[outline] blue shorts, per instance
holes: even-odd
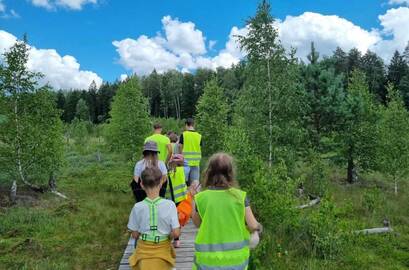
[[[185,177],[186,183],[189,187],[193,181],[199,181],[200,179],[200,167],[198,166],[184,166]]]

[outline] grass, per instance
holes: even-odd
[[[67,166],[58,181],[58,190],[68,196],[70,200],[63,200],[51,194],[45,195],[31,208],[15,206],[0,213],[0,269],[116,269],[122,255],[123,249],[128,237],[126,230],[126,225],[130,209],[133,205],[133,199],[128,187],[131,176],[130,164],[121,161],[120,157],[113,154],[103,153],[101,162],[96,161],[94,152],[95,148],[91,147],[87,153],[78,156],[71,146],[67,148]]]
[[[97,139],[91,139],[85,151],[78,152],[78,148],[72,142],[66,149],[66,165],[58,180],[58,190],[68,196],[69,200],[63,200],[51,194],[42,195],[32,207],[16,206],[0,210],[0,269],[117,269],[123,250],[128,238],[126,227],[129,212],[133,204],[133,198],[128,186],[132,173],[133,163],[123,162],[120,156],[102,150],[101,161],[97,161],[96,155],[97,149],[103,149]],[[311,256],[311,247],[301,237],[292,242],[285,242],[286,231],[265,234],[263,238],[272,237],[272,245],[260,260],[269,262],[267,269],[385,269],[396,270],[409,269],[409,184],[401,182],[398,196],[393,195],[393,185],[380,174],[367,174],[358,184],[348,185],[342,181],[344,172],[334,168],[330,173],[331,179],[329,186],[328,196],[337,207],[337,216],[341,223],[348,224],[350,231],[374,227],[381,227],[384,217],[388,217],[396,233],[384,235],[356,236],[349,240],[343,247],[343,252],[334,258],[325,260],[316,256]],[[322,204],[300,213],[307,216],[319,210]],[[284,239],[279,245],[275,239]],[[303,233],[303,228],[298,232]]]

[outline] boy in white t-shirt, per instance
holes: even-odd
[[[141,185],[148,196],[142,201],[135,204],[130,214],[128,228],[131,232],[133,238],[138,239],[137,247],[132,255],[129,259],[129,263],[133,270],[150,270],[148,269],[163,270],[172,269],[175,264],[175,253],[171,243],[171,239],[179,237],[180,233],[180,227],[176,207],[172,201],[163,199],[159,196],[161,185],[162,174],[158,167],[148,167],[141,173]]]

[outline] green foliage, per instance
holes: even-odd
[[[396,89],[391,85],[388,86],[388,96],[390,100],[386,107],[381,109],[381,118],[378,126],[379,138],[377,161],[378,167],[381,171],[392,177],[395,183],[395,193],[397,193],[397,181],[403,177],[408,175],[409,165],[409,113],[405,108],[401,97]]]
[[[87,105],[85,100],[81,99],[77,102],[76,109],[76,114],[75,114],[77,119],[84,121],[89,121],[90,117],[90,115],[88,105]]]
[[[146,98],[143,97],[137,77],[132,77],[120,86],[112,104],[112,109],[110,113],[111,117],[109,124],[107,124],[105,136],[111,149],[119,153],[123,153],[126,158],[130,159],[136,155],[134,154],[139,154],[145,138],[149,133],[151,129],[148,113],[148,104]]]
[[[54,95],[45,87],[39,89],[36,82],[40,75],[27,70],[26,65],[28,57],[28,47],[25,42],[18,41],[5,55],[5,61],[0,66],[0,83],[1,95],[0,99],[3,104],[1,112],[7,118],[1,123],[0,132],[0,171],[7,172],[10,180],[18,179],[26,184],[43,184],[48,182],[49,175],[59,170],[62,163],[63,148],[62,143],[62,124],[59,117],[60,113],[56,107]]]
[[[74,138],[74,142],[77,147],[79,151],[86,150],[88,142],[89,142],[89,135],[88,128],[89,122],[85,121],[81,121],[80,119],[76,118],[75,118],[70,125],[71,125],[70,130],[71,130],[70,135],[73,140]]]
[[[383,201],[382,199],[382,195],[380,190],[376,188],[371,188],[373,189],[366,190],[363,194],[362,198],[362,202],[363,208],[365,208],[369,213],[373,213],[381,207]]]
[[[223,142],[222,138],[226,131],[227,125],[227,118],[229,109],[224,96],[223,89],[218,86],[216,80],[214,79],[206,83],[203,94],[200,98],[197,105],[196,128],[202,134],[205,145],[203,148],[203,152],[204,156],[209,156],[219,151],[223,150]]]
[[[177,134],[181,134],[183,131],[184,125],[184,121],[172,118],[152,118],[152,123],[160,123],[162,126],[163,133],[165,134],[170,131],[176,132]]]
[[[278,38],[277,30],[273,26],[274,21],[270,14],[270,5],[264,0],[259,6],[256,15],[248,21],[249,34],[239,37],[241,48],[247,51],[248,63],[246,69],[246,82],[235,107],[236,114],[233,121],[235,125],[241,124],[240,128],[244,129],[251,141],[256,152],[263,160],[268,161],[270,166],[274,163],[278,164],[283,159],[289,167],[297,158],[297,150],[304,136],[304,131],[301,125],[301,120],[304,108],[303,93],[297,79],[295,60],[291,57],[287,57],[286,53]]]
[[[312,247],[312,255],[327,260],[332,260],[330,259],[340,258],[344,250],[345,245],[348,240],[348,231],[346,231],[337,215],[337,209],[334,203],[328,199],[324,199],[320,204],[320,206],[318,210],[311,213],[307,218],[302,221],[303,230],[305,230],[306,236]]]
[[[373,168],[373,156],[375,156],[376,131],[375,127],[377,119],[376,110],[372,95],[369,92],[365,76],[361,71],[356,70],[352,72],[345,101],[343,104],[343,120],[339,124],[338,128],[337,139],[341,146],[341,153],[344,161],[348,162],[348,182],[354,182],[351,178],[352,170],[357,166],[363,169],[368,169]]]
[[[342,75],[336,75],[333,68],[326,68],[323,63],[318,62],[319,54],[315,51],[314,42],[311,45],[311,51],[308,56],[310,63],[305,66],[301,66],[301,77],[306,94],[306,100],[307,105],[306,116],[307,128],[309,132],[311,145],[317,151],[322,152],[322,141],[324,136],[330,136],[331,132],[333,132],[342,116],[341,113],[341,108],[345,95],[343,88]]]
[[[314,152],[309,152],[306,163],[302,165],[305,166],[303,173],[304,179],[303,185],[305,190],[304,193],[322,197],[327,193],[329,182],[328,176],[329,174],[328,167],[326,163],[318,153]]]

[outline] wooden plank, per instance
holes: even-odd
[[[192,269],[193,262],[194,256],[194,243],[197,231],[197,230],[191,222],[182,229],[182,233],[180,238],[181,244],[180,248],[175,249],[176,251],[176,270],[188,270]],[[128,263],[128,259],[132,254],[134,250],[134,239],[130,238],[124,250],[124,252],[118,267],[118,270],[131,270],[131,269]]]

